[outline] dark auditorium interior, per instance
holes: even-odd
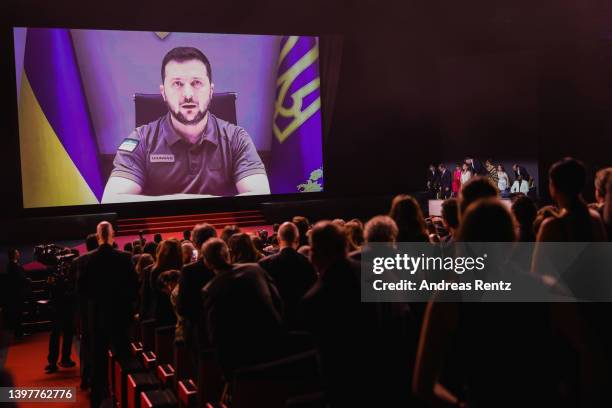
[[[222,408],[451,407],[612,407],[612,131],[612,2],[604,0],[485,1],[369,0],[78,1],[4,0],[0,6],[0,68],[6,84],[4,96],[0,199],[0,407]],[[470,269],[402,274],[399,259],[408,253],[455,262],[479,255],[486,250],[482,275]],[[470,278],[496,277],[514,285],[486,286],[484,294],[471,296]],[[199,179],[211,186],[224,176],[233,193],[223,194],[194,185]],[[151,188],[162,176],[170,180],[185,168],[188,185],[172,181],[156,190]],[[442,276],[441,284],[415,294],[409,283],[431,281]],[[399,262],[377,273],[376,260]]]

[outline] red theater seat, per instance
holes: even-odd
[[[160,384],[156,377],[152,373],[143,372],[141,373],[136,373],[128,374],[127,381],[127,408],[140,408],[140,393],[143,391],[158,389]]]
[[[234,376],[232,391],[232,408],[257,408],[261,407],[272,408],[285,408],[287,401],[291,398],[321,390],[319,360],[317,352],[309,351],[283,359],[237,370]]]
[[[175,326],[163,326],[155,329],[155,348],[154,350],[157,357],[157,364],[169,364],[173,362],[174,358],[174,348]]]
[[[176,398],[174,394],[169,390],[154,390],[152,391],[147,391],[141,392],[140,396],[141,402],[141,408],[178,408],[178,403]]]
[[[134,358],[131,356],[122,360],[116,359],[114,367],[115,400],[116,400],[117,407],[122,408],[127,406],[127,376],[134,373],[143,372],[144,369],[140,363]]]
[[[178,382],[179,408],[195,408],[197,405],[198,396],[197,395],[198,391],[196,386],[192,380],[182,380]]]
[[[173,388],[174,384],[175,375],[175,371],[171,364],[167,364],[157,365],[156,374],[158,379],[163,388]]]

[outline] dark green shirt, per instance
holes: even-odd
[[[121,143],[114,160],[114,168],[110,176],[130,179],[142,187],[142,195],[162,195],[183,193],[216,195],[221,196],[232,196],[237,194],[236,183],[243,178],[256,174],[266,174],[265,168],[250,137],[244,129],[216,117],[210,112],[207,124],[198,141],[193,145],[179,136],[173,127],[169,113],[157,120],[137,128]]]

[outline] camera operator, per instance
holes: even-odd
[[[49,342],[48,364],[45,368],[45,372],[48,374],[58,371],[58,366],[60,335],[63,339],[62,341],[61,360],[59,366],[67,368],[73,367],[77,364],[71,360],[71,353],[74,330],[74,322],[76,307],[76,292],[75,288],[76,280],[76,266],[73,261],[78,255],[78,251],[66,249],[60,251],[56,256],[57,266],[51,270],[48,280],[52,310],[52,327]]]

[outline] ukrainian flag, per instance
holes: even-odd
[[[23,202],[25,208],[91,204],[99,204],[104,186],[99,166],[97,145],[79,72],[76,57],[69,29],[35,29],[29,28],[27,32],[19,106],[19,125]]]
[[[273,134],[270,176],[271,192],[275,194],[323,191],[322,131],[318,41],[316,37],[288,36],[281,39],[278,69],[276,97],[273,121]]]

